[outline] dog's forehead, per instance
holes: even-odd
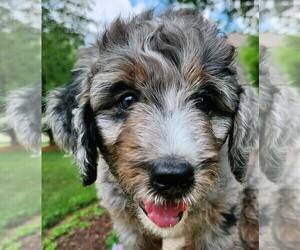
[[[97,74],[94,78],[93,84],[98,85],[102,85],[106,88],[110,84],[117,82],[124,82],[137,88],[144,89],[153,88],[159,90],[158,87],[163,88],[175,87],[184,88],[195,88],[195,85],[200,85],[204,83],[202,80],[210,78],[209,72],[205,72],[200,57],[195,54],[197,53],[191,53],[191,56],[184,56],[179,54],[175,46],[168,45],[169,55],[165,55],[166,51],[162,51],[156,50],[151,47],[143,48],[120,47],[115,47],[116,49],[107,53],[103,53],[99,61]],[[181,59],[173,59],[176,54]],[[174,50],[172,53],[169,51]]]
[[[209,83],[215,85],[222,92],[226,92],[226,88],[231,92],[235,92],[236,83],[234,77],[235,74],[233,64],[234,54],[234,48],[226,42],[226,38],[218,37],[216,27],[205,21],[201,15],[193,13],[180,16],[177,12],[171,16],[162,16],[154,19],[151,15],[138,19],[126,21],[118,19],[112,24],[100,38],[97,45],[100,52],[98,60],[95,67],[97,72],[92,79],[90,89],[93,96],[103,95],[115,82],[124,82],[145,93],[149,92],[161,94],[163,90],[175,89],[179,90],[186,89],[181,93],[188,93],[195,92],[202,85]]]
[[[197,29],[190,28],[193,32],[185,30],[185,25],[180,26],[169,20],[154,19],[138,23],[140,24],[125,23],[117,20],[103,36],[100,42],[103,48],[101,57],[102,65],[102,73],[113,70],[125,73],[125,77],[129,78],[133,76],[147,78],[152,78],[158,75],[168,77],[177,73],[182,74],[187,74],[191,70],[195,73],[192,77],[199,76],[202,71],[202,63],[204,55],[203,50],[205,50],[204,42],[201,42],[201,35]]]
[[[100,52],[100,57],[98,62],[100,73],[104,73],[107,77],[112,71],[116,76],[120,75],[128,79],[135,77],[135,81],[142,78],[145,83],[146,78],[155,78],[156,75],[167,78],[171,76],[176,77],[180,75],[191,82],[197,81],[205,72],[208,76],[213,73],[214,75],[231,66],[234,55],[234,48],[228,44],[225,38],[218,35],[216,27],[207,21],[197,12],[185,13],[175,12],[171,14],[154,18],[151,13],[147,13],[139,17],[132,20],[126,21],[118,19],[111,24],[99,39],[97,45]]]

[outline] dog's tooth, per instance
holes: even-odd
[[[141,201],[140,205],[141,209],[142,209],[146,216],[148,216],[147,212],[146,211],[143,203]]]

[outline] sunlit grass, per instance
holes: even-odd
[[[41,204],[41,186],[40,177],[41,173],[40,164],[40,157],[31,157],[31,153],[26,151],[19,151],[0,152],[0,200],[1,198],[0,207],[0,212],[1,216],[0,225],[0,235],[6,228],[15,226],[19,224],[40,212]]]
[[[61,151],[48,151],[42,153],[42,224],[42,228],[45,229],[53,225],[63,218],[66,215],[75,211],[79,208],[96,200],[96,192],[94,186],[83,187],[80,180],[77,168],[73,163],[73,158],[69,157],[64,157],[65,153]]]

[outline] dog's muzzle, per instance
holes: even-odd
[[[146,199],[141,202],[140,206],[151,221],[161,228],[173,227],[180,221],[188,206],[181,199],[192,187],[194,183],[194,168],[187,161],[180,159],[167,158],[159,161],[159,162],[152,165],[149,170],[151,188],[155,191],[156,195],[163,197],[167,201],[163,204],[157,204],[154,202]]]

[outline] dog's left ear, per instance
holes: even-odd
[[[245,86],[245,88],[241,91],[240,95],[240,99],[238,107],[234,117],[232,130],[229,136],[229,152],[228,152],[231,170],[235,177],[239,182],[243,181],[247,171],[247,166],[249,158],[250,153],[254,150],[255,145],[258,140],[258,104],[256,98],[256,93],[252,90],[250,86]]]

